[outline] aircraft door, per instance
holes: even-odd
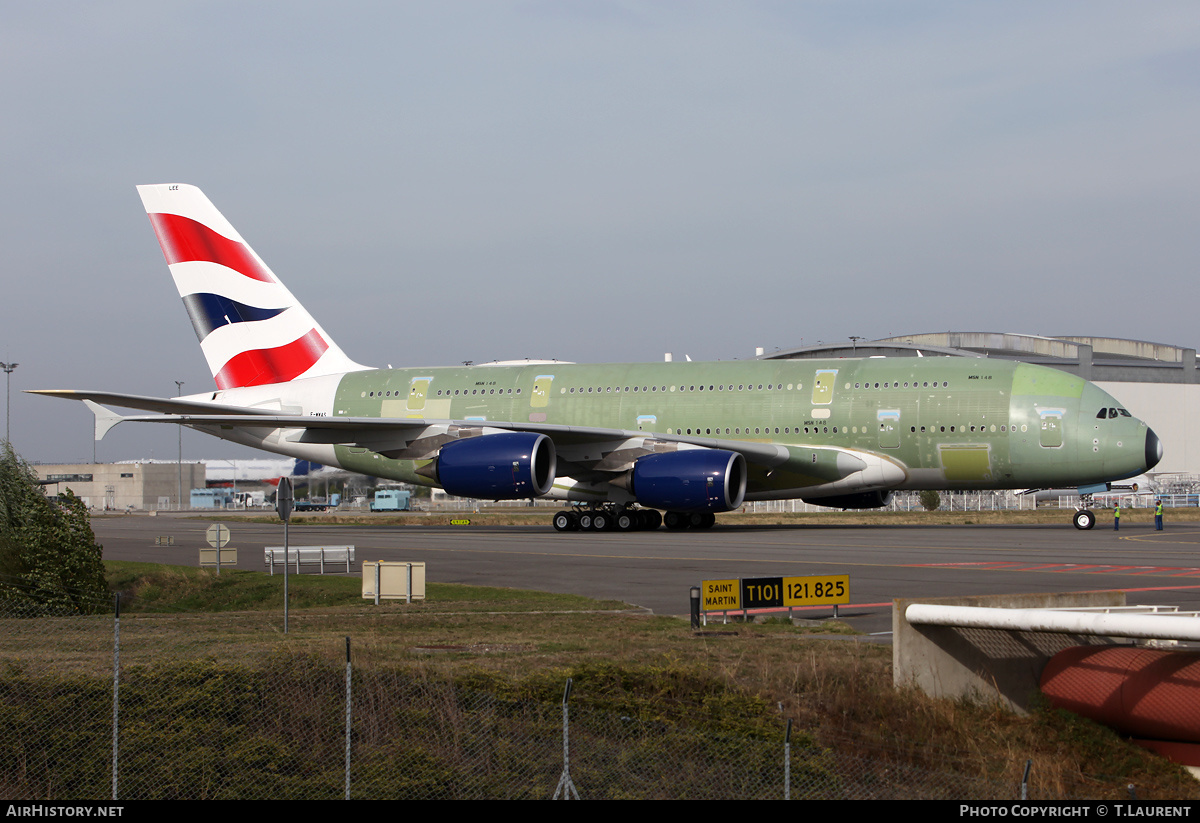
[[[552,383],[554,375],[536,375],[531,397],[530,404],[531,408],[539,408],[546,407],[549,401]]]
[[[812,393],[812,405],[828,405],[832,403],[835,382],[837,373],[837,369],[832,370],[817,370]]]
[[[879,410],[877,414],[879,437],[879,447],[888,449],[899,448],[901,439],[900,430],[900,410]]]
[[[1039,409],[1040,425],[1040,445],[1045,448],[1060,448],[1063,444],[1063,435],[1062,428],[1065,409]]]
[[[432,378],[428,377],[415,377],[410,380],[410,388],[407,400],[407,409],[410,411],[418,411],[424,409],[429,386],[431,382]]]

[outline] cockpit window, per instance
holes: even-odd
[[[1121,416],[1126,417],[1132,417],[1132,415],[1126,410],[1122,408],[1117,409]]]
[[[1103,408],[1102,407],[1096,416],[1097,419],[1106,419],[1107,415],[1107,409]]]
[[[1108,408],[1108,415],[1109,419],[1114,419],[1118,417],[1117,409],[1113,408]]]

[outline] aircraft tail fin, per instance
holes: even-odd
[[[137,188],[218,388],[223,389],[287,382],[299,378],[334,374],[367,368],[350,360],[199,189],[185,184],[142,185]]]

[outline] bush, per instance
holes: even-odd
[[[5,443],[0,460],[0,598],[11,605],[38,610],[49,608],[85,613],[107,605],[108,595],[102,562],[102,549],[95,541],[86,508],[74,494],[68,491],[55,502],[48,500],[35,472]]]
[[[928,511],[936,511],[940,506],[940,495],[937,491],[931,490],[925,490],[920,492],[919,497],[920,502],[923,508]]]

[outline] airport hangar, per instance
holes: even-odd
[[[1167,486],[1183,486],[1196,482],[1200,473],[1200,435],[1193,434],[1194,422],[1200,418],[1200,374],[1197,370],[1196,349],[1117,338],[1076,336],[1050,337],[1011,333],[973,332],[932,332],[869,340],[859,339],[759,354],[759,359],[809,359],[822,358],[950,356],[1004,358],[1060,369],[1092,381],[1119,401],[1131,414],[1145,421],[1163,441],[1163,459],[1152,474],[1164,494]]]

